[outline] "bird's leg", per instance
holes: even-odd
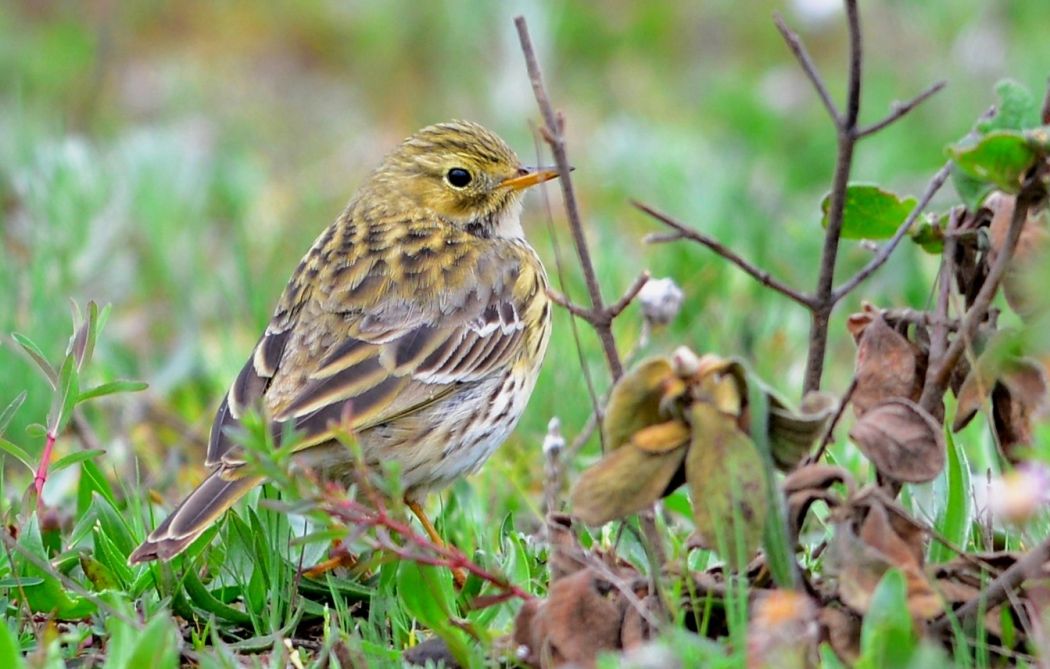
[[[427,516],[421,504],[417,501],[405,499],[405,503],[422,524],[425,531],[432,542],[443,547],[447,545]],[[458,568],[451,569],[454,582],[457,589],[462,589],[466,581],[466,577],[462,570]]]
[[[329,552],[329,558],[307,569],[303,573],[307,576],[313,578],[320,578],[322,575],[339,567],[353,568],[357,566],[358,560],[356,556],[352,554],[341,540],[336,539],[332,542],[332,546]]]

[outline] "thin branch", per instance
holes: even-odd
[[[861,38],[856,0],[846,0],[850,49],[850,56],[846,111],[837,121],[838,150],[829,203],[828,220],[816,289],[812,299],[812,316],[803,394],[819,389],[824,365],[830,316],[835,304],[833,293],[833,281],[843,222],[846,195],[856,141],[856,124],[859,111],[862,61]]]
[[[669,241],[673,239],[688,239],[703,245],[737,266],[762,284],[782,294],[796,302],[808,308],[813,308],[812,298],[791,287],[755,266],[715,239],[704,234],[647,205],[633,200],[632,205],[676,231],[676,237],[648,238],[652,241]]]
[[[651,277],[649,271],[643,271],[617,302],[600,310],[587,308],[573,302],[566,296],[559,292],[548,288],[547,294],[551,301],[565,308],[573,314],[595,327],[611,324],[612,320],[622,313],[630,304]]]
[[[950,630],[953,617],[963,622],[978,615],[982,611],[987,611],[1006,600],[1012,591],[1016,590],[1026,578],[1038,572],[1040,568],[1050,557],[1050,538],[1044,540],[997,577],[980,595],[966,602],[963,606],[951,613],[946,613],[935,620],[927,627],[927,631],[934,635],[941,635]]]
[[[519,16],[514,19],[534,94],[546,126],[543,136],[550,147],[558,170],[566,213],[590,298],[592,310],[596,313],[602,312],[605,308],[580,216],[570,175],[571,169],[568,159],[563,132],[564,118],[555,113],[545,88],[541,71],[524,17]],[[622,365],[609,324],[600,325],[594,324],[614,380],[619,378],[623,372]]]
[[[606,313],[610,320],[614,318],[624,311],[647,283],[651,277],[650,273],[646,270],[641,273],[618,301],[606,309]]]
[[[823,456],[827,448],[830,444],[833,438],[834,431],[841,419],[858,385],[858,381],[855,376],[851,383],[840,399],[836,411],[827,427],[816,452],[805,460],[801,466],[806,466],[818,462]]]
[[[889,258],[899,243],[912,227],[934,196],[945,183],[950,174],[951,163],[946,163],[932,178],[919,201],[899,227],[891,239],[884,244],[873,258],[860,270],[842,285],[832,292],[832,301],[836,303],[846,296],[883,265]]]
[[[574,315],[584,320],[589,322],[593,315],[592,310],[572,302],[567,296],[549,287],[546,292],[550,300],[556,304],[566,309]]]
[[[1026,220],[1029,209],[1041,194],[1042,188],[1037,179],[1033,177],[1017,196],[1011,221],[1001,250],[990,270],[973,304],[967,312],[957,335],[942,357],[937,363],[936,370],[927,376],[920,401],[920,405],[928,410],[938,402],[946,387],[958,361],[975,335],[980,324],[984,320],[1001,281],[1012,258]]]
[[[774,13],[773,20],[788,46],[795,56],[803,70],[810,80],[829,114],[837,126],[841,125],[841,118],[840,113],[832,99],[822,78],[798,35],[788,27],[779,13]]]
[[[889,126],[909,113],[926,100],[944,88],[948,82],[941,80],[931,85],[922,92],[907,102],[894,102],[891,107],[891,112],[882,120],[857,130],[856,134],[857,140],[876,133]]]

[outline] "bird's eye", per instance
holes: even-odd
[[[472,178],[471,174],[468,170],[461,168],[452,168],[447,173],[446,177],[450,185],[457,188],[462,188],[467,186],[471,182]]]

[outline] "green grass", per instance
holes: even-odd
[[[843,93],[844,40],[840,19],[809,19],[780,2],[732,3],[420,3],[401,1],[351,9],[323,1],[274,5],[137,2],[87,9],[76,3],[2,4],[0,13],[0,410],[26,392],[2,434],[35,465],[55,393],[8,335],[21,332],[58,368],[70,337],[69,300],[112,305],[91,362],[78,375],[79,391],[125,378],[148,381],[149,390],[88,400],[77,409],[103,452],[82,456],[82,439],[63,431],[41,514],[23,496],[33,476],[9,451],[4,457],[0,512],[18,531],[17,545],[0,554],[0,666],[61,666],[101,657],[112,667],[177,664],[286,666],[293,651],[307,667],[365,657],[375,666],[399,666],[401,652],[436,632],[480,665],[488,651],[442,617],[455,612],[491,641],[513,628],[514,601],[468,613],[465,604],[482,589],[452,592],[442,573],[392,561],[381,565],[366,583],[342,576],[311,584],[296,580],[297,568],[325,556],[326,536],[289,547],[304,527],[251,498],[215,530],[220,538],[168,566],[126,566],[126,556],[177,498],[201,478],[201,446],[216,404],[249,352],[295,262],[387,149],[422,124],[459,116],[484,122],[509,139],[528,163],[536,159],[528,124],[537,115],[510,19],[523,11],[537,40],[554,103],[566,113],[574,174],[604,294],[616,297],[642,269],[678,280],[687,296],[681,316],[635,356],[668,351],[677,345],[742,357],[788,398],[799,395],[809,323],[805,314],[697,246],[640,244],[656,225],[627,204],[632,197],[653,205],[717,237],[795,286],[812,286],[822,237],[819,203],[829,184],[835,149],[829,123],[767,17],[775,9],[800,28],[836,96]],[[1007,75],[1041,91],[1050,54],[1039,2],[991,8],[978,0],[865,4],[867,120],[936,79],[949,79],[948,89],[888,133],[862,143],[854,176],[914,196],[944,159],[944,151],[993,100],[992,83]],[[543,484],[542,440],[550,417],[557,415],[571,441],[592,410],[568,316],[558,311],[550,353],[527,414],[516,433],[478,475],[429,500],[443,534],[477,561],[539,595],[545,594],[547,547],[537,540]],[[927,306],[937,261],[909,244],[834,316],[825,387],[841,392],[852,374],[854,348],[843,323],[862,297],[884,306]],[[976,545],[965,489],[998,462],[983,419],[955,437],[952,465],[931,487],[937,529],[962,545]],[[553,228],[547,227],[541,196],[529,196],[526,228],[559,289],[582,301],[586,296],[553,188]],[[712,557],[685,548],[691,526],[688,499],[681,492],[667,502],[669,559],[698,569]],[[739,667],[744,649],[675,631],[666,641],[684,660]],[[580,327],[582,359],[601,394],[610,384],[596,337]],[[637,343],[642,320],[633,307],[615,325],[622,352]],[[830,457],[867,480],[867,462],[842,438]],[[748,612],[739,598],[729,604],[730,640],[745,638]],[[842,276],[866,262],[871,252],[847,241],[839,265]],[[894,583],[886,580],[884,626],[896,635]],[[618,552],[645,569],[644,551],[625,533]],[[570,479],[600,454],[594,438],[571,466]],[[1000,59],[969,60],[982,39]],[[967,666],[991,666],[986,650],[974,649]],[[287,649],[283,639],[308,635],[312,643]],[[593,539],[611,546],[616,533],[607,528]],[[567,264],[564,277],[554,272],[556,251]],[[932,562],[949,555],[934,546]],[[946,193],[935,209],[956,201]]]

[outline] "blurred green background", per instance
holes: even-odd
[[[150,391],[87,405],[88,419],[109,451],[106,465],[128,474],[138,455],[143,479],[158,488],[199,476],[200,448],[215,406],[261,331],[290,271],[318,233],[337,215],[365,175],[401,138],[423,125],[451,118],[475,119],[502,134],[528,163],[538,161],[532,126],[538,116],[511,17],[526,15],[555,105],[565,112],[575,181],[606,296],[613,299],[645,268],[681,283],[687,300],[680,318],[649,341],[650,352],[685,343],[697,350],[742,355],[790,398],[799,395],[808,329],[807,315],[697,246],[645,246],[640,238],[660,229],[628,204],[641,199],[715,236],[795,286],[812,288],[822,235],[818,204],[827,189],[835,156],[833,128],[770,20],[776,10],[801,33],[838,99],[844,91],[845,35],[840,3],[830,0],[667,2],[345,2],[65,1],[0,2],[0,408],[25,388],[29,395],[6,436],[34,453],[42,446],[24,427],[44,420],[49,395],[43,382],[5,336],[14,330],[32,337],[53,360],[61,357],[70,332],[68,300],[110,302],[114,308],[98,351],[97,382],[125,376],[150,382]],[[993,100],[993,82],[1009,75],[1041,93],[1050,61],[1045,8],[1035,1],[899,0],[861,3],[866,51],[862,120],[870,122],[940,78],[949,86],[906,120],[860,145],[854,175],[916,196],[944,159],[943,146],[959,137]],[[474,481],[480,495],[500,498],[499,508],[536,504],[543,471],[539,446],[549,417],[560,416],[570,439],[587,419],[591,407],[569,321],[558,313],[553,344],[527,415],[512,441]],[[835,316],[825,387],[839,392],[852,372],[853,345],[842,324],[862,297],[883,306],[924,306],[928,299],[935,262],[908,245]],[[560,289],[586,300],[557,196],[551,188],[553,228],[549,227],[540,194],[529,196],[525,227]],[[581,326],[583,357],[600,391],[609,384],[597,340]],[[840,277],[865,263],[872,251],[848,241],[840,257]],[[622,351],[638,340],[640,319],[634,307],[617,324]],[[555,248],[566,260],[566,276],[554,277]],[[949,187],[936,201],[941,209],[956,201]],[[59,455],[77,447],[71,439],[61,439]],[[59,476],[48,497],[64,494]]]

